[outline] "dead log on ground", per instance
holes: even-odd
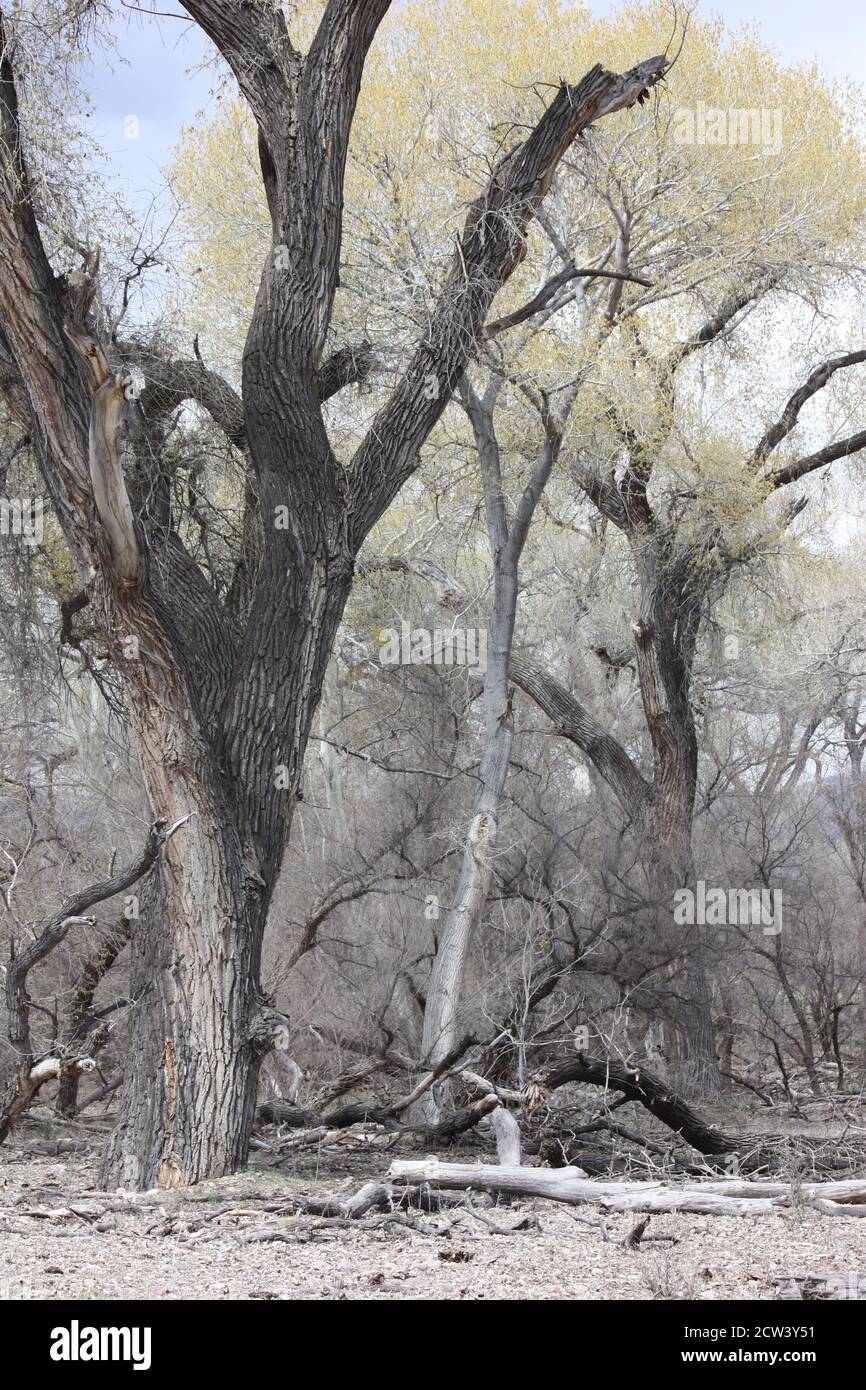
[[[791,1206],[793,1192],[789,1184],[769,1182],[746,1182],[735,1179],[680,1187],[662,1183],[632,1183],[600,1182],[573,1168],[551,1169],[441,1163],[435,1160],[419,1161],[395,1160],[387,1173],[390,1180],[415,1184],[429,1182],[447,1189],[470,1189],[511,1196],[538,1197],[572,1204],[593,1203],[611,1211],[652,1212],[685,1212],[709,1215],[758,1215]],[[805,1200],[828,1199],[841,1204],[866,1204],[866,1181],[850,1182],[804,1183],[798,1187]]]
[[[646,1110],[705,1157],[738,1154],[738,1172],[752,1172],[763,1170],[778,1171],[795,1155],[805,1159],[818,1172],[848,1171],[866,1165],[866,1154],[828,1151],[826,1141],[808,1136],[761,1133],[733,1135],[705,1122],[663,1079],[643,1067],[628,1067],[603,1059],[590,1058],[579,1053],[561,1065],[551,1067],[534,1079],[532,1086],[544,1096],[571,1082],[600,1086],[621,1093],[624,1098],[640,1103]]]
[[[679,1134],[697,1151],[706,1155],[718,1155],[735,1152],[755,1144],[743,1136],[726,1133],[706,1123],[659,1077],[644,1068],[630,1068],[602,1059],[591,1058],[579,1053],[563,1065],[551,1068],[537,1080],[543,1090],[552,1091],[571,1082],[601,1086],[619,1092],[644,1106],[654,1117]]]
[[[777,1276],[773,1278],[775,1300],[800,1300],[804,1301],[843,1300],[866,1301],[866,1272],[850,1271],[842,1274],[822,1273],[799,1276]]]

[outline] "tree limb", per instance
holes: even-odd
[[[774,470],[769,476],[768,483],[773,490],[780,488],[798,480],[810,473],[839,459],[850,457],[866,448],[866,429],[846,438],[827,445],[823,448],[792,463]]]
[[[599,774],[613,790],[623,808],[632,819],[639,823],[643,821],[651,803],[652,789],[624,749],[555,678],[523,657],[511,655],[510,677],[554,722],[559,733],[573,743],[591,760]]]
[[[525,237],[530,220],[548,192],[560,160],[578,135],[600,117],[644,101],[650,88],[662,79],[669,65],[664,57],[649,58],[624,75],[611,74],[597,64],[575,87],[564,83],[528,138],[500,160],[482,194],[472,204],[426,338],[416,350],[403,377],[389,401],[377,415],[352,464],[354,536],[362,540],[417,465],[418,450],[441,415],[463,372],[483,329],[491,302],[526,255]]]
[[[813,370],[805,382],[790,397],[780,418],[767,429],[746,464],[753,471],[757,471],[779,444],[793,429],[797,423],[801,411],[806,402],[825,386],[837,371],[866,361],[866,349],[831,358]]]

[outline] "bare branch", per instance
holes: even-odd
[[[489,339],[524,322],[547,308],[556,307],[554,302],[560,290],[578,278],[606,278],[614,281],[634,283],[648,288],[652,288],[652,282],[644,278],[626,273],[596,269],[577,268],[572,261],[568,266],[550,278],[540,290],[521,308],[508,315],[489,323],[484,329],[483,338]]]
[[[771,473],[768,480],[771,487],[777,489],[796,481],[816,470],[839,459],[850,457],[866,448],[866,429],[846,438],[827,445],[821,449]]]
[[[510,677],[553,721],[558,732],[589,757],[599,774],[611,787],[627,814],[640,823],[648,811],[652,794],[650,786],[621,745],[611,736],[563,686],[547,673],[522,657],[511,655]]]
[[[797,424],[803,405],[828,384],[837,371],[866,361],[866,350],[860,350],[829,359],[814,370],[803,384],[790,397],[782,414],[776,422],[767,429],[746,464],[753,471],[757,471],[782,441],[787,437]]]

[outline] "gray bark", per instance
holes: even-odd
[[[464,402],[472,427],[482,476],[489,547],[493,565],[494,593],[487,647],[487,666],[484,678],[485,738],[477,791],[456,890],[440,936],[427,994],[421,1053],[434,1063],[454,1047],[460,1024],[460,1003],[470,946],[489,894],[502,798],[508,774],[513,738],[512,700],[509,691],[509,670],[517,607],[519,563],[534,513],[562,443],[562,420],[545,419],[545,441],[512,522],[509,527],[493,415],[499,387],[494,380],[480,399],[468,383],[463,387]],[[431,1120],[438,1116],[439,1094],[432,1091],[426,1100],[426,1113]]]
[[[579,1168],[552,1169],[442,1163],[437,1160],[396,1160],[387,1173],[390,1180],[412,1184],[431,1183],[448,1190],[474,1189],[496,1194],[542,1198],[572,1204],[597,1204],[609,1212],[685,1212],[698,1214],[748,1216],[775,1213],[790,1207],[795,1196],[790,1185],[782,1183],[729,1181],[700,1183],[691,1187],[670,1186],[660,1183],[605,1182],[591,1179]],[[853,1206],[866,1200],[866,1183],[858,1182],[803,1183],[802,1194],[808,1201],[833,1200]]]
[[[500,1166],[521,1167],[521,1137],[518,1122],[510,1112],[500,1105],[488,1117],[496,1138],[497,1158]]]

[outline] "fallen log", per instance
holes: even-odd
[[[810,1198],[810,1204],[825,1215],[849,1217],[866,1217],[866,1204],[835,1201],[825,1196]]]
[[[499,1107],[499,1102],[495,1094],[487,1094],[467,1106],[453,1112],[435,1124],[402,1124],[397,1117],[406,1106],[406,1098],[389,1106],[367,1102],[353,1102],[325,1115],[299,1106],[277,1101],[268,1102],[257,1108],[257,1120],[261,1123],[280,1123],[294,1128],[322,1130],[328,1132],[345,1129],[357,1124],[376,1124],[392,1132],[443,1141],[453,1139],[472,1128],[483,1118]]]
[[[571,1082],[594,1085],[620,1092],[629,1099],[637,1101],[666,1126],[678,1133],[697,1151],[706,1155],[718,1155],[735,1152],[753,1146],[757,1135],[750,1140],[743,1136],[726,1133],[712,1125],[708,1125],[660,1078],[645,1068],[629,1068],[604,1059],[591,1058],[578,1053],[576,1057],[559,1066],[553,1067],[539,1077],[538,1084],[546,1091],[552,1091]]]
[[[582,1170],[571,1168],[550,1169],[442,1163],[436,1160],[394,1160],[388,1172],[389,1180],[411,1184],[432,1183],[447,1189],[470,1189],[512,1196],[537,1197],[571,1204],[592,1203],[614,1212],[683,1212],[708,1215],[757,1215],[779,1210],[792,1204],[792,1186],[776,1182],[745,1182],[735,1179],[679,1187],[664,1183],[640,1182],[631,1183],[603,1182],[587,1178]],[[799,1190],[805,1200],[828,1199],[838,1203],[866,1204],[866,1182],[801,1183]]]
[[[444,1122],[445,1126],[400,1126],[397,1117],[410,1108],[465,1052],[475,1039],[467,1034],[417,1083],[409,1093],[390,1103],[354,1102],[322,1112],[315,1112],[298,1105],[295,1100],[273,1100],[257,1107],[257,1120],[265,1123],[276,1122],[295,1127],[326,1126],[329,1130],[347,1128],[359,1123],[376,1123],[395,1130],[402,1128],[433,1137],[448,1137],[472,1126],[498,1103],[494,1096],[485,1107],[478,1104],[457,1112]]]
[[[300,1105],[279,1100],[273,1100],[260,1105],[256,1112],[256,1119],[258,1124],[280,1124],[296,1128],[311,1128],[322,1123],[319,1116],[314,1112]]]
[[[708,1158],[734,1154],[738,1156],[738,1172],[751,1172],[765,1170],[778,1171],[791,1156],[798,1155],[817,1172],[848,1171],[862,1167],[866,1160],[864,1153],[831,1152],[826,1140],[810,1136],[764,1133],[742,1134],[728,1133],[705,1121],[660,1077],[643,1067],[627,1067],[605,1059],[591,1058],[580,1053],[560,1065],[551,1067],[537,1075],[530,1084],[533,1091],[544,1097],[570,1082],[595,1085],[621,1093],[624,1099],[638,1102],[657,1119],[677,1134],[698,1152]]]
[[[776,1300],[806,1301],[843,1300],[866,1301],[866,1272],[851,1271],[841,1274],[821,1273],[799,1276],[778,1276],[773,1278]]]

